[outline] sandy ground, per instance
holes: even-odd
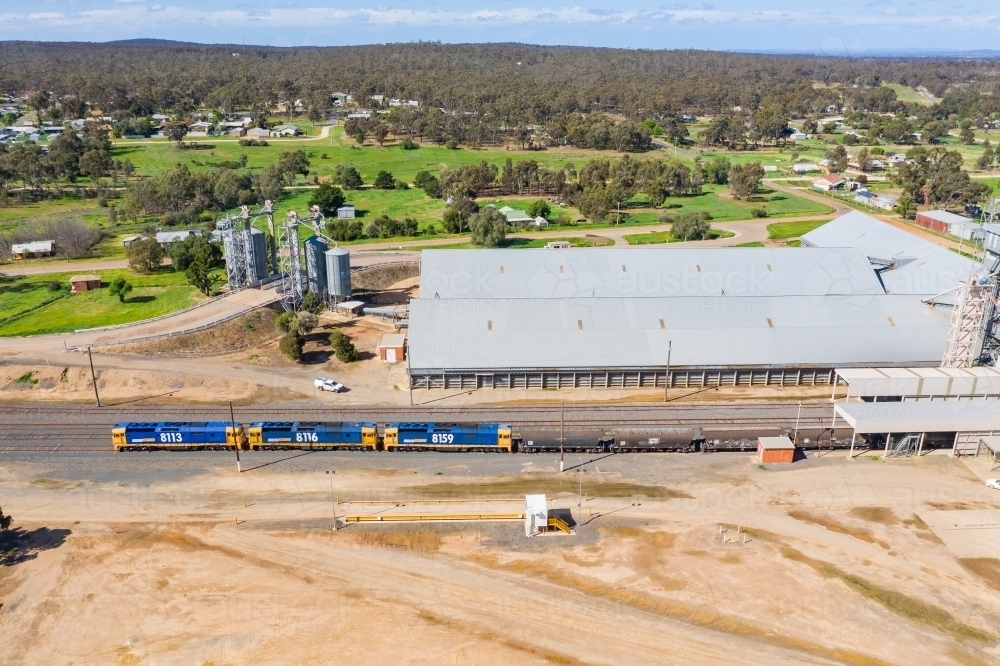
[[[644,454],[616,457],[587,471],[580,508],[572,479],[557,476],[555,458],[524,456],[521,476],[496,476],[494,457],[397,455],[393,467],[372,467],[373,458],[347,454],[281,460],[273,454],[248,455],[241,475],[220,455],[112,454],[69,459],[21,458],[0,465],[0,502],[19,527],[18,549],[0,570],[0,620],[4,627],[4,663],[87,664],[648,664],[831,664],[988,664],[998,660],[1000,560],[954,552],[940,519],[946,512],[971,531],[999,512],[1000,496],[986,488],[969,464],[943,456],[885,462],[829,456],[761,471],[751,456]],[[576,521],[576,535],[525,538],[520,522],[351,525],[331,534],[331,479],[322,469],[334,466],[339,515],[481,511],[483,494],[507,498],[537,489]],[[400,506],[358,503],[394,499]],[[444,497],[469,503],[430,503]]]

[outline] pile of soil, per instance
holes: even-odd
[[[268,308],[261,308],[238,318],[203,331],[156,340],[107,347],[101,351],[109,354],[124,355],[174,357],[181,356],[211,356],[238,351],[258,346],[281,336],[282,332],[276,326],[277,312]]]
[[[420,272],[420,264],[399,264],[384,266],[380,266],[362,270],[352,273],[351,280],[353,290],[361,292],[382,290],[404,279],[418,276]]]

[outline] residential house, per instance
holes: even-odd
[[[809,135],[800,131],[793,131],[788,137],[790,140],[797,141],[805,140],[809,138]]]
[[[275,137],[293,137],[300,133],[297,125],[291,124],[283,124],[272,128],[270,136]]]
[[[856,192],[854,199],[856,203],[883,210],[890,210],[897,204],[897,199],[891,195],[879,195],[863,188]]]
[[[156,240],[163,248],[169,248],[173,243],[182,241],[192,236],[202,235],[200,230],[181,230],[179,231],[160,231],[156,233]]]
[[[812,186],[815,190],[827,192],[836,189],[842,188],[846,181],[840,174],[834,173],[828,173],[813,182]]]
[[[535,219],[524,211],[507,206],[505,206],[499,209],[499,212],[504,215],[508,223],[514,226],[534,225]]]
[[[53,240],[38,241],[23,243],[16,243],[11,245],[11,252],[15,259],[22,259],[49,256],[53,255],[55,251],[55,244]]]
[[[546,244],[545,249],[567,249],[571,248],[571,243],[568,241],[552,241]]]
[[[821,170],[819,166],[815,164],[809,163],[796,163],[791,166],[792,171],[797,174],[804,174],[810,172],[817,172]]]
[[[170,120],[170,117],[162,114],[153,114],[150,118],[154,121],[160,123],[166,122]]]

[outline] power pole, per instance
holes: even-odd
[[[331,496],[331,500],[333,515],[333,531],[338,531],[338,525],[336,513],[336,502],[334,494],[333,481],[333,476],[335,473],[335,471],[327,470],[326,473],[330,478]]]
[[[668,354],[666,372],[664,391],[664,403],[668,402],[668,391],[670,383],[670,365],[672,349],[672,341],[668,341]]]
[[[801,400],[798,404],[798,409],[795,428],[793,436],[793,444],[797,444],[797,434],[798,430],[801,411]]]
[[[96,375],[94,369],[92,357],[92,351],[91,347],[88,347],[87,350],[90,367],[97,406],[100,407],[102,406],[100,401],[96,379]]]
[[[237,439],[236,427],[232,400],[230,400],[229,404],[231,415],[231,429],[234,443],[234,447],[236,454],[237,467],[238,473],[241,473],[240,448],[241,443]]]
[[[560,472],[564,471],[564,402],[561,401],[560,406]]]

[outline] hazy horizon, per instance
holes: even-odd
[[[985,3],[881,2],[877,3],[846,0],[830,9],[802,9],[801,3],[784,0],[761,0],[751,12],[735,0],[650,6],[633,0],[615,2],[587,1],[565,6],[554,2],[538,5],[509,0],[478,0],[473,2],[400,0],[366,7],[328,0],[234,4],[215,0],[45,0],[29,10],[0,11],[0,40],[104,42],[133,39],[161,39],[208,44],[246,44],[289,47],[353,45],[424,40],[453,43],[518,42],[527,44],[668,49],[691,48],[723,51],[789,52],[857,57],[897,53],[958,53],[995,49],[1000,28],[1000,11],[991,11]]]

